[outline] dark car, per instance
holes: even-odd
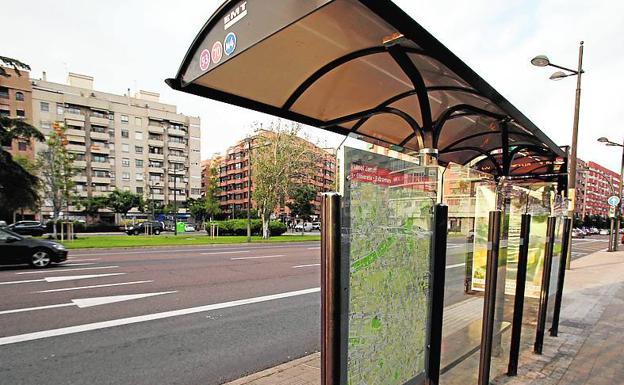
[[[36,268],[44,268],[50,266],[51,263],[59,263],[67,260],[67,251],[64,246],[58,243],[50,241],[45,241],[23,236],[6,229],[0,229],[0,264],[4,265],[11,264],[25,264],[27,263]]]
[[[47,232],[46,227],[41,223],[37,221],[20,221],[15,223],[8,226],[8,229],[15,233],[22,235],[41,236]]]
[[[155,235],[158,235],[165,230],[164,225],[160,222],[156,222],[149,221],[143,222],[138,224],[134,226],[129,227],[126,231],[128,235],[132,235],[149,234],[150,232]]]

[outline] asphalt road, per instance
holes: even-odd
[[[69,263],[42,271],[21,267],[0,267],[0,384],[150,384],[191,384],[216,385],[319,350],[319,318],[320,248],[318,243],[269,245],[202,246],[148,249],[71,251]],[[463,300],[464,251],[471,246],[461,238],[451,238],[448,246],[446,305]],[[606,248],[606,239],[591,238],[574,242],[574,257]]]

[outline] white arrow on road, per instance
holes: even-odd
[[[108,274],[89,275],[69,276],[47,277],[42,279],[28,280],[16,281],[0,282],[0,285],[6,285],[27,283],[42,282],[47,282],[49,283],[54,282],[58,282],[76,280],[96,278],[114,276],[123,275],[127,273],[110,273]]]
[[[166,292],[161,292],[140,294],[99,297],[92,298],[74,299],[68,303],[35,307],[10,310],[0,311],[0,315],[12,314],[17,313],[48,309],[73,306],[77,306],[79,308],[86,308],[103,305],[126,301],[146,298],[161,295],[176,293],[176,291],[170,291]]]

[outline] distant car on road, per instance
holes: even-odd
[[[572,238],[585,238],[585,233],[583,230],[579,229],[573,229],[572,232]]]
[[[128,235],[134,235],[149,234],[150,230],[151,225],[151,233],[155,235],[159,235],[160,233],[164,231],[164,225],[160,222],[151,221],[147,221],[138,224],[134,226],[129,227],[126,231]]]
[[[4,265],[11,264],[25,264],[27,263],[36,268],[44,268],[49,266],[53,263],[59,263],[67,260],[67,251],[64,246],[56,242],[40,240],[23,236],[6,229],[0,229],[0,264]]]
[[[196,230],[194,226],[190,224],[185,224],[185,232],[195,232]]]
[[[316,230],[320,231],[321,229],[321,223],[319,222],[313,222],[312,225],[312,230]]]
[[[41,236],[47,232],[46,227],[41,223],[37,221],[20,221],[15,223],[8,226],[9,230],[20,235]]]
[[[599,234],[602,235],[609,235],[610,233],[610,231],[606,229],[602,229],[604,230],[600,230]]]
[[[295,227],[295,231],[308,232],[312,231],[313,228],[311,223],[307,222],[303,223],[298,223]]]

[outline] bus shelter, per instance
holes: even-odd
[[[554,269],[553,255],[568,247],[570,221],[560,217],[566,183],[567,155],[510,102],[390,0],[279,0],[226,1],[203,26],[187,53],[176,76],[166,81],[173,89],[303,123],[366,142],[368,147],[341,147],[339,193],[323,196],[322,272],[322,384],[371,384],[468,383],[452,371],[466,364],[469,356],[478,356],[474,381],[484,385],[501,371],[491,368],[496,357],[509,357],[508,373],[514,375],[522,342],[524,305],[535,297],[534,351],[540,353],[547,321],[555,333],[565,269]],[[473,212],[472,239],[465,255],[447,254],[451,248],[448,201],[468,186],[470,202],[461,210]],[[455,303],[445,303],[445,293],[450,294],[449,267],[464,266],[462,293],[475,296]],[[479,313],[475,323],[451,322],[449,316],[466,304]],[[465,180],[450,181],[451,167],[458,167]],[[469,331],[453,340],[452,328]],[[462,263],[447,265],[447,258],[460,258]],[[531,238],[531,223],[539,236]],[[527,276],[534,278],[527,287]]]

